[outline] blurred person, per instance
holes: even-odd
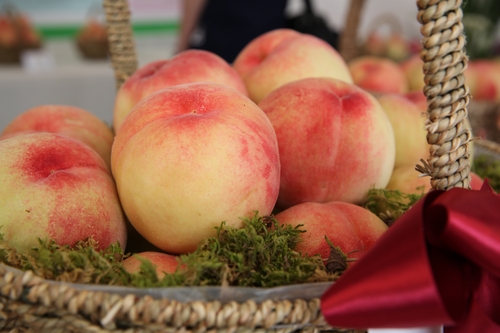
[[[285,15],[287,0],[183,0],[182,9],[182,18],[179,36],[178,51],[189,49],[203,49],[217,54],[231,64],[238,54],[250,41],[264,33],[273,30],[286,27],[287,23]]]

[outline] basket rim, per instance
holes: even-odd
[[[227,303],[233,301],[240,303],[251,301],[259,303],[269,299],[280,300],[286,300],[301,299],[307,301],[319,298],[335,282],[316,282],[286,285],[266,288],[262,287],[217,286],[196,286],[174,287],[161,287],[147,288],[120,286],[97,284],[73,283],[46,279],[37,276],[41,283],[46,283],[50,285],[66,286],[77,291],[104,292],[124,296],[133,295],[138,297],[149,296],[155,299],[168,298],[166,299],[187,303],[197,301],[209,302],[218,301],[222,303]],[[22,275],[28,272],[36,276],[32,271],[24,271],[0,262],[0,269],[4,268],[6,272],[10,272],[16,275]]]

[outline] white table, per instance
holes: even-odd
[[[94,114],[109,124],[112,122],[114,100],[116,92],[115,88],[114,75],[110,62],[106,59],[102,60],[84,60],[79,54],[71,40],[51,40],[46,43],[41,53],[42,57],[46,55],[47,65],[32,69],[26,66],[0,65],[0,131],[18,115],[30,108],[43,104],[65,104],[80,107]],[[175,43],[175,36],[166,34],[135,38],[139,66],[155,60],[166,59],[172,56]]]
[[[65,104],[80,107],[94,114],[110,124],[112,118],[115,90],[114,76],[112,70],[106,62],[82,66],[62,67],[51,70],[30,73],[18,68],[0,68],[0,127],[3,128],[17,115],[32,107],[44,104]]]

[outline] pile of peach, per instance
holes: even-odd
[[[184,51],[169,59],[150,63],[137,70],[122,86],[116,96],[112,129],[86,110],[64,105],[42,105],[26,111],[5,127],[0,138],[0,231],[12,246],[22,250],[36,246],[36,237],[51,238],[62,244],[72,245],[78,240],[93,236],[103,248],[118,240],[124,249],[133,232],[140,234],[155,250],[154,257],[171,258],[194,250],[202,240],[215,235],[214,227],[224,221],[231,226],[241,226],[241,218],[274,213],[279,223],[302,224],[307,231],[299,250],[305,253],[329,256],[325,235],[351,257],[360,257],[388,228],[381,220],[362,206],[371,188],[398,189],[410,194],[422,185],[428,190],[429,179],[419,178],[414,166],[428,154],[423,106],[407,97],[408,83],[403,71],[374,58],[357,59],[347,65],[337,51],[316,37],[289,30],[276,30],[263,35],[248,44],[232,65],[210,52],[195,50]],[[161,259],[153,259],[164,272],[175,267],[175,262],[161,266]]]

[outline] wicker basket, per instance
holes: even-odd
[[[276,294],[272,291],[263,299],[249,298],[243,299],[216,298],[230,289],[219,288],[215,299],[190,300],[186,299],[176,300],[157,290],[147,290],[90,285],[84,286],[69,285],[41,279],[29,271],[23,272],[0,265],[0,328],[5,331],[60,332],[236,332],[279,332],[308,331],[353,332],[348,330],[336,330],[327,324],[321,313],[319,296],[307,291],[309,286],[299,286],[306,291],[294,296],[287,288]],[[469,142],[472,136],[465,124],[470,93],[464,83],[464,71],[467,65],[467,58],[464,52],[465,38],[462,33],[461,14],[461,0],[416,0],[419,9],[418,20],[422,24],[423,48],[421,56],[425,63],[424,69],[426,86],[424,90],[428,103],[428,141],[431,147],[431,155],[425,163],[417,167],[419,171],[429,176],[432,188],[445,190],[455,187],[469,188],[470,156]],[[137,63],[130,21],[130,14],[126,0],[104,0],[104,7],[107,15],[110,55],[116,78],[117,87],[137,69]],[[349,16],[341,44],[343,56],[348,60],[357,55],[358,50],[352,41],[356,35],[361,9],[365,0],[352,0]],[[496,150],[497,146],[486,141],[477,140],[477,145],[485,149]]]
[[[106,22],[104,22],[104,11],[102,6],[98,3],[94,3],[88,10],[86,22],[77,34],[75,38],[76,47],[82,56],[87,59],[106,59],[109,54],[109,44],[106,31]]]
[[[0,45],[0,64],[20,64],[22,52],[28,50],[34,50],[42,48],[42,39],[37,35],[34,36],[39,38],[38,39],[26,41],[23,36],[24,29],[31,29],[31,23],[27,21],[23,14],[13,5],[9,3],[0,8],[0,16],[8,20],[15,30],[15,41],[8,46]],[[33,33],[37,34],[34,30]]]

